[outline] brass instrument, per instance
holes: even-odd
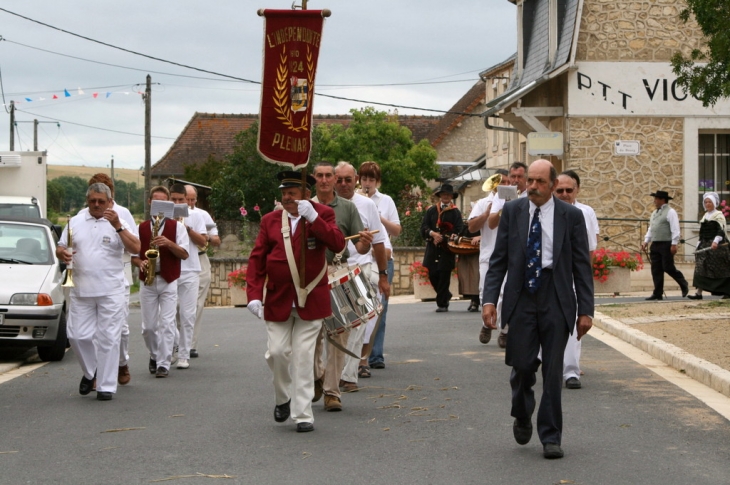
[[[65,278],[63,283],[61,286],[65,288],[71,288],[75,287],[72,277],[73,267],[73,259],[72,236],[73,236],[71,227],[70,222],[71,217],[72,216],[68,215],[68,226],[67,249],[72,252],[72,259],[71,263],[67,264]]]
[[[159,251],[156,245],[150,242],[150,248],[145,252],[145,256],[148,262],[145,280],[145,285],[150,286],[154,283],[155,277],[156,265],[159,258]],[[161,224],[164,218],[164,215],[161,211],[157,216],[153,216],[152,219],[153,223],[151,241],[158,237]]]
[[[501,183],[502,179],[502,175],[500,173],[496,173],[488,178],[484,183],[481,189],[485,192],[497,192],[497,188]]]

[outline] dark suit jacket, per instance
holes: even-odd
[[[293,305],[296,301],[296,290],[286,256],[282,232],[282,212],[274,211],[262,217],[259,234],[248,261],[246,293],[249,301],[258,300],[264,302],[264,319],[268,321],[281,322],[286,321],[290,316]],[[300,248],[302,233],[306,224],[308,242],[305,258],[306,270],[305,285],[318,276],[325,264],[325,250],[328,248],[335,252],[341,251],[345,246],[344,237],[336,224],[334,211],[329,206],[311,202],[319,215],[312,225],[301,218],[295,232],[292,237],[293,253],[298,269],[301,252]],[[304,308],[297,306],[298,315],[305,320],[323,319],[331,314],[331,307],[327,273],[323,277],[309,295]],[[266,299],[262,296],[266,285]]]
[[[581,210],[554,197],[555,204],[553,234],[553,280],[560,309],[567,325],[572,333],[577,315],[586,315],[593,316],[594,304],[592,269],[589,254],[586,228],[584,218]],[[500,223],[494,251],[491,257],[483,294],[483,303],[492,303],[496,305],[505,273],[507,278],[503,296],[501,321],[508,324],[515,312],[519,296],[524,286],[524,280],[529,220],[529,198],[522,198],[507,203],[504,207]]]

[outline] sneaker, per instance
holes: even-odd
[[[188,369],[190,366],[189,361],[186,359],[179,359],[179,360],[177,363],[177,369]]]
[[[341,392],[357,392],[359,389],[357,383],[341,380],[340,379],[339,388]]]
[[[324,395],[324,407],[325,411],[332,412],[337,412],[342,410],[342,406],[340,398],[336,396]]]
[[[492,334],[492,329],[490,329],[484,326],[482,326],[482,327],[479,334],[479,341],[483,344],[487,344],[490,342]]]
[[[168,377],[169,373],[168,369],[167,369],[163,367],[158,367],[156,371],[155,377],[158,378],[164,378]]]
[[[123,365],[125,366],[119,366],[118,371],[118,381],[119,385],[125,385],[129,383],[131,379],[131,375],[130,374],[128,365]]]
[[[500,332],[499,336],[497,341],[500,348],[505,349],[507,345],[507,333]]]
[[[178,346],[175,346],[173,350],[171,361],[171,365],[174,365],[178,360]]]

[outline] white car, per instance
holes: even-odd
[[[59,361],[63,359],[67,346],[66,323],[66,302],[62,285],[65,274],[65,266],[54,255],[61,229],[45,219],[16,218],[0,216],[0,347],[36,347],[42,361]]]

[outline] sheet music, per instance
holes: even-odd
[[[186,204],[174,204],[173,217],[173,218],[177,219],[180,217],[185,217],[185,218],[189,216],[189,206]]]
[[[173,202],[169,201],[152,200],[150,207],[150,213],[151,217],[155,217],[161,212],[163,213],[164,217],[172,219],[174,214],[174,209],[175,205]]]
[[[517,199],[518,195],[517,194],[517,187],[513,186],[499,185],[497,188],[498,194],[500,198],[506,201]]]

